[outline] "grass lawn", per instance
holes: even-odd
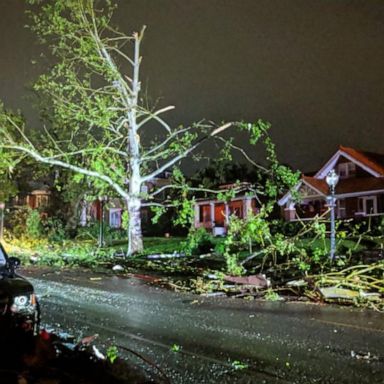
[[[299,240],[298,245],[300,246],[309,247],[313,249],[320,248],[324,249],[325,248],[329,250],[330,248],[330,239],[328,238],[323,240],[321,239],[313,239],[307,238],[309,239],[303,239]],[[365,247],[360,244],[356,241],[348,239],[337,239],[336,242],[337,249],[339,250],[343,248],[350,250],[355,252],[363,250]]]
[[[172,237],[168,238],[162,237],[144,237],[144,250],[143,254],[147,255],[150,254],[162,253],[164,254],[169,253],[180,252],[183,247],[183,243],[187,239],[184,237]]]
[[[61,243],[50,243],[45,240],[39,240],[33,241],[21,240],[13,241],[5,245],[11,256],[19,256],[26,264],[30,262],[34,259],[41,265],[56,265],[60,266],[69,265],[94,266],[107,264],[111,263],[115,254],[125,254],[127,247],[127,239],[113,241],[111,245],[98,249],[96,240],[67,240]],[[184,251],[184,244],[186,241],[186,237],[144,237],[144,249],[143,253],[131,259],[132,262],[146,262],[148,255],[167,254],[180,253]],[[348,255],[350,250],[353,253],[362,251],[366,248],[364,243],[359,244],[357,240],[345,239],[337,239],[337,253],[340,255]],[[298,246],[313,250],[318,248],[323,249],[328,252],[330,248],[330,240],[312,239],[300,239]],[[208,253],[210,248],[214,248],[225,240],[223,237],[212,238],[212,245],[200,252],[203,253]],[[238,256],[240,261],[248,257],[250,253],[247,249],[238,249]],[[225,258],[221,255],[212,255],[209,260],[219,261],[225,264]],[[253,260],[262,262],[265,255],[261,252],[260,255]],[[179,261],[179,268],[183,268],[184,261]],[[161,259],[158,263],[166,264],[165,260]],[[254,247],[253,252],[257,252],[258,247]],[[184,262],[189,262],[190,258],[186,258]]]
[[[167,254],[177,252],[181,252],[183,247],[183,242],[187,239],[184,237],[168,237],[170,238],[162,237],[143,237],[144,246],[144,250],[142,255],[157,254]],[[118,240],[112,241],[112,244],[107,246],[106,249],[114,249],[117,251],[121,251],[125,252],[127,248],[127,239],[123,240]]]

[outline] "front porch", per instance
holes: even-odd
[[[339,195],[335,196],[336,201],[335,214],[337,219],[360,218],[384,215],[384,194],[373,194],[371,195],[355,195],[357,196]],[[321,216],[329,210],[329,206],[327,200],[327,196],[320,196],[304,199],[296,204],[289,200],[284,208],[284,217],[287,221],[310,220],[317,216]]]
[[[216,236],[221,236],[226,234],[226,230],[231,216],[234,215],[242,219],[246,218],[249,213],[257,213],[256,199],[251,197],[241,197],[228,202],[213,200],[207,200],[196,202],[195,209],[194,224],[195,228],[205,228],[210,231]]]

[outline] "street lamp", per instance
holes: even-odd
[[[99,197],[100,207],[100,219],[99,236],[98,243],[99,247],[103,247],[105,245],[104,234],[104,210],[105,202],[107,201],[108,197],[106,196],[101,196]]]
[[[331,212],[330,210],[331,216],[331,230],[330,243],[331,241],[330,248],[330,257],[331,261],[333,261],[335,257],[336,244],[335,221],[335,188],[339,180],[339,177],[333,168],[328,174],[326,177],[326,181],[329,187],[329,188],[331,195],[329,200],[330,204]]]

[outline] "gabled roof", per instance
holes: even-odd
[[[327,183],[323,180],[317,179],[314,177],[307,176],[303,175],[302,178],[303,181],[309,186],[321,194],[326,195],[328,194],[328,187]]]
[[[242,183],[223,184],[217,187],[216,191],[226,191],[235,190],[235,196],[230,200],[233,201],[242,199],[246,197],[255,197],[257,192],[252,188],[252,183],[248,182],[240,182]],[[199,204],[207,202],[221,202],[221,200],[217,200],[217,193],[212,193],[212,195],[207,197],[196,198],[195,201],[199,203]]]
[[[313,196],[321,196],[326,197],[328,193],[328,186],[324,180],[317,179],[313,177],[302,175],[301,179],[294,188],[295,192],[299,191],[302,186],[305,185],[307,186],[315,192]],[[291,192],[287,192],[278,202],[279,205],[282,206],[289,200],[291,196]]]
[[[242,182],[238,183],[234,183],[226,184],[219,185],[219,189],[223,190],[240,189],[238,190],[248,189],[252,187],[252,184],[249,182]]]
[[[380,190],[384,190],[384,177],[366,177],[362,178],[353,178],[341,179],[337,185],[335,191],[335,195],[341,195],[355,193],[375,191]],[[310,186],[317,191],[321,192],[325,196],[329,194],[329,188],[325,180],[322,180],[311,177],[303,176],[303,180]]]
[[[353,158],[379,173],[384,177],[384,155],[375,153],[367,152],[360,151],[349,147],[340,146],[339,150],[348,154]]]
[[[356,193],[371,192],[382,190],[384,190],[384,177],[365,177],[363,178],[354,178],[344,179],[340,180],[337,186],[335,191],[336,195],[352,194]]]
[[[347,147],[340,145],[338,150],[325,164],[315,175],[316,178],[323,179],[335,165],[338,161],[340,157],[344,157],[355,163],[357,165],[362,168],[373,176],[377,177],[384,176],[384,155],[368,152],[357,150],[353,148]]]

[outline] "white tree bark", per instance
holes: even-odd
[[[141,85],[139,77],[141,60],[140,47],[145,28],[129,37],[118,32],[114,38],[102,32],[113,33],[113,29],[98,28],[97,13],[93,12],[93,4],[91,0],[85,8],[80,1],[77,16],[80,16],[79,31],[69,34],[80,47],[89,37],[94,44],[100,67],[100,73],[95,66],[93,71],[105,81],[106,85],[99,88],[83,86],[81,81],[75,84],[80,88],[82,97],[92,100],[97,95],[112,94],[113,101],[103,107],[100,111],[114,112],[107,126],[98,127],[103,152],[119,158],[117,163],[125,169],[126,177],[117,178],[111,169],[106,172],[102,166],[97,167],[92,164],[96,159],[92,155],[101,153],[99,146],[84,148],[83,142],[77,143],[71,136],[67,150],[61,150],[62,142],[56,140],[46,130],[47,138],[51,140],[52,148],[43,148],[37,141],[35,145],[26,134],[23,126],[20,121],[5,113],[8,126],[12,129],[0,126],[0,148],[16,151],[28,156],[39,162],[67,169],[75,173],[79,173],[90,178],[101,180],[125,201],[129,215],[128,236],[129,242],[127,255],[131,255],[143,251],[143,242],[141,226],[141,213],[142,201],[141,186],[157,177],[163,172],[170,169],[196,149],[203,141],[220,133],[229,127],[231,122],[208,132],[203,130],[195,136],[190,133],[197,127],[212,128],[211,124],[172,129],[159,115],[170,110],[173,106],[162,108],[156,111],[151,111],[142,106],[139,98]],[[139,133],[150,120],[160,124],[163,137],[148,147],[142,146]],[[49,93],[58,105],[71,114],[83,113],[87,111],[77,99],[72,100],[67,94],[59,94]],[[125,45],[115,45],[115,41],[134,43],[133,57],[129,57],[119,49]],[[92,114],[84,119],[91,127],[81,132],[86,137],[95,124]],[[147,195],[146,206],[160,204],[153,200],[156,192]],[[121,59],[132,69],[128,76],[122,72]],[[60,85],[58,89],[62,88],[62,78],[56,80]],[[81,70],[73,72],[75,77],[81,74]],[[74,137],[81,129],[75,128],[73,133]],[[101,160],[110,165],[101,154]],[[89,141],[95,141],[92,136]],[[89,156],[89,161],[83,161]],[[62,32],[61,26],[59,36]]]
[[[139,75],[140,63],[140,49],[141,35],[135,34],[135,42],[134,57],[133,61],[134,65],[133,71],[132,90],[131,94],[127,102],[129,106],[127,117],[129,122],[129,135],[127,149],[127,153],[130,160],[130,168],[129,197],[127,204],[129,219],[128,232],[128,256],[143,251],[143,240],[141,226],[141,197],[140,197],[142,181],[140,169],[140,137],[138,133],[137,111],[138,105],[138,100],[140,89]]]

